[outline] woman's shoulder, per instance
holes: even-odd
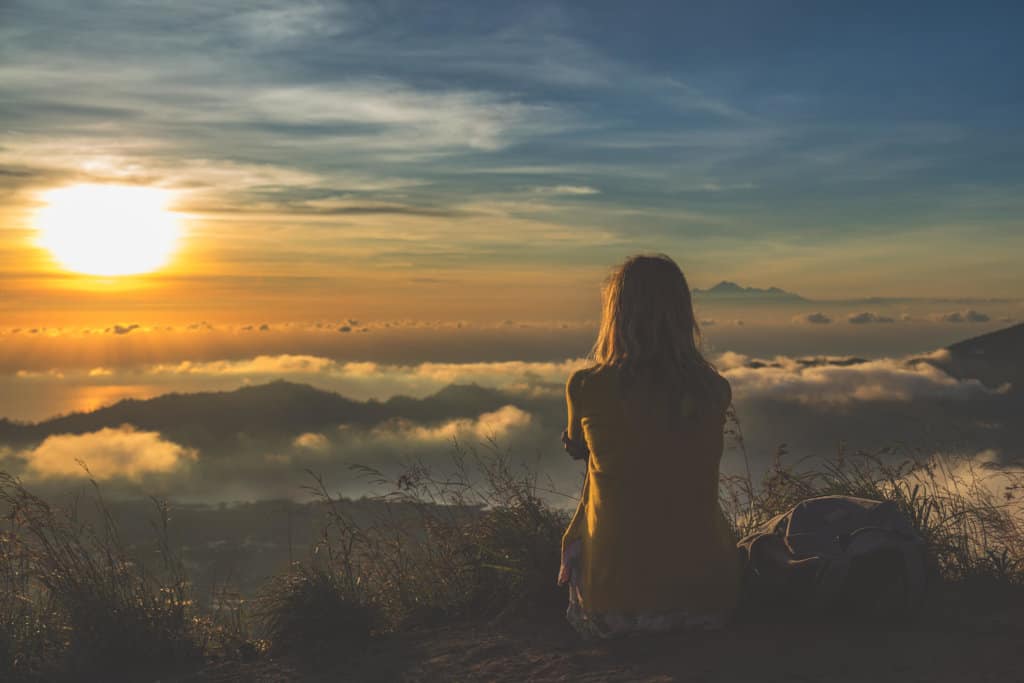
[[[723,413],[727,411],[732,401],[732,390],[729,381],[719,372],[713,368],[709,368],[710,374],[710,379],[709,386],[711,394],[711,399],[714,405]]]
[[[722,399],[723,403],[727,405],[731,402],[732,394],[731,386],[727,378],[723,376],[720,372],[714,369],[713,374],[712,381],[716,391]]]
[[[616,376],[617,368],[613,366],[608,366],[597,364],[592,364],[578,369],[571,373],[567,381],[567,391],[570,396],[579,396],[584,392],[593,391],[608,384],[608,380]]]

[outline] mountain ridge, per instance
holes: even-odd
[[[434,423],[455,418],[473,418],[507,404],[510,399],[503,391],[474,384],[451,384],[423,398],[395,395],[383,401],[375,399],[361,401],[348,398],[336,392],[284,379],[225,391],[174,392],[147,399],[125,399],[93,411],[73,413],[30,423],[15,422],[0,418],[0,444],[22,448],[58,434],[83,434],[128,424],[142,431],[155,431],[178,443],[212,452],[227,450],[237,446],[240,436],[282,441],[307,432],[318,432],[345,424],[369,427],[394,419],[408,419],[423,423]]]
[[[768,288],[745,287],[731,281],[724,280],[708,289],[694,289],[693,294],[698,296],[725,299],[744,299],[751,298],[781,301],[801,302],[808,301],[803,296],[773,286]]]

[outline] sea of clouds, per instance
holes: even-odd
[[[315,387],[361,401],[384,401],[397,395],[420,398],[418,414],[384,411],[374,423],[353,423],[341,418],[311,430],[283,423],[270,431],[244,427],[229,440],[207,441],[193,433],[174,435],[134,424],[107,424],[86,433],[53,433],[35,443],[2,446],[0,465],[39,486],[56,486],[91,476],[122,492],[151,492],[191,500],[239,500],[282,496],[301,497],[307,469],[322,473],[337,490],[351,496],[370,491],[370,484],[355,475],[352,465],[365,465],[396,477],[409,462],[418,459],[444,471],[456,446],[483,451],[498,448],[539,469],[550,486],[571,496],[578,488],[583,466],[562,453],[558,437],[565,422],[564,382],[571,373],[589,362],[582,357],[540,362],[521,361],[399,364],[339,361],[320,356],[281,354],[240,359],[162,363],[127,368],[101,367],[63,372],[22,372],[13,379],[23,386],[150,387],[152,395],[256,387],[279,379]],[[864,360],[838,357],[760,359],[726,352],[713,358],[733,389],[735,411],[743,433],[744,449],[731,441],[723,460],[723,471],[742,472],[745,456],[757,472],[765,469],[782,443],[791,458],[832,458],[838,450],[889,448],[904,454],[924,457],[941,452],[979,453],[987,466],[1012,464],[1021,454],[1022,433],[1014,418],[1024,403],[1011,385],[986,386],[974,379],[956,379],[935,364],[943,355]],[[478,392],[444,393],[450,385],[477,385]],[[209,425],[195,428],[217,429],[217,416],[209,415]]]

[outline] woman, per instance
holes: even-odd
[[[723,451],[723,428],[731,394],[728,382],[703,358],[689,288],[681,269],[666,255],[633,256],[612,272],[604,287],[602,323],[592,352],[593,366],[575,372],[567,382],[568,425],[562,441],[573,458],[587,458],[587,473],[579,506],[563,537],[559,585],[570,585],[568,620],[586,636],[607,637],[635,631],[659,631],[682,627],[720,627],[727,622],[738,601],[740,568],[735,541],[718,503],[719,462]]]

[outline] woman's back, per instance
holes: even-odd
[[[584,439],[590,454],[584,494],[562,546],[581,539],[581,606],[590,613],[629,613],[686,610],[694,612],[728,611],[735,607],[739,588],[739,566],[734,540],[718,504],[718,473],[723,444],[724,411],[729,401],[728,382],[713,373],[710,392],[699,406],[689,399],[679,408],[678,399],[649,380],[637,379],[624,392],[621,373],[616,366],[603,366],[576,371],[567,384],[571,439]]]

